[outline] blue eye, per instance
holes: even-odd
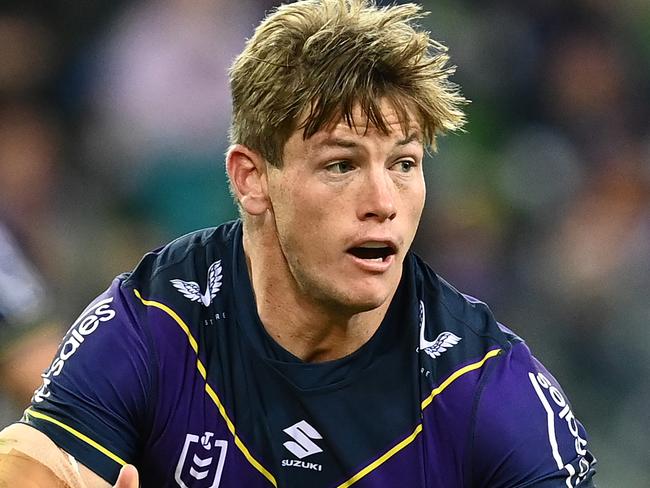
[[[353,165],[347,161],[341,161],[334,163],[327,166],[327,170],[332,173],[341,174],[349,172],[355,169]]]
[[[416,165],[415,161],[409,160],[402,160],[395,163],[394,167],[399,171],[405,173],[410,172]]]

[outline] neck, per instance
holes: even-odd
[[[281,251],[274,242],[275,236],[270,236],[261,228],[244,225],[243,243],[250,277],[256,301],[257,311],[264,327],[271,337],[281,346],[295,356],[307,362],[320,362],[338,359],[353,353],[369,340],[379,327],[389,307],[392,296],[381,306],[375,309],[363,312],[348,311],[334,303],[325,303],[305,293],[300,289],[292,275]]]

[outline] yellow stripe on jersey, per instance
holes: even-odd
[[[413,441],[422,430],[423,426],[420,422],[412,434],[389,450],[379,458],[364,468],[347,481],[337,486],[337,488],[345,488],[350,486],[355,483],[382,464]]]
[[[382,464],[416,439],[423,429],[422,422],[416,426],[412,434],[397,444],[373,462],[368,465],[356,474],[346,481],[336,488],[346,488],[352,485],[377,468]],[[422,412],[433,400],[433,399],[443,391],[458,378],[471,371],[481,368],[487,360],[498,355],[503,350],[499,349],[495,349],[489,351],[480,361],[464,366],[450,375],[441,385],[434,389],[428,397],[422,402],[421,407]]]
[[[96,449],[114,461],[121,465],[127,464],[127,462],[92,439],[75,429],[58,420],[40,412],[35,411],[30,408],[25,411],[26,415],[49,422],[65,430]]]
[[[251,465],[259,471],[273,486],[278,487],[277,482],[274,476],[254,458],[248,449],[237,435],[235,426],[229,417],[222,402],[216,393],[207,382],[207,373],[205,368],[198,356],[198,344],[196,340],[192,335],[186,323],[181,319],[179,315],[166,305],[159,302],[143,299],[138,290],[134,289],[135,296],[146,306],[154,307],[164,311],[177,323],[187,336],[191,347],[197,355],[197,368],[203,379],[206,380],[205,386],[205,390],[208,395],[214,402],[234,439],[236,445]]]
[[[188,338],[190,345],[196,354],[198,354],[198,343],[192,335],[188,327],[176,312],[175,312],[170,308],[167,305],[157,302],[143,299],[141,295],[137,289],[133,289],[136,296],[144,305],[158,308],[162,310],[172,317],[185,333]]]
[[[433,399],[458,378],[463,375],[471,371],[481,368],[488,359],[497,355],[501,352],[501,349],[495,349],[489,351],[480,361],[470,364],[452,373],[441,385],[434,389],[428,397],[422,402],[421,409],[423,410],[431,403]]]

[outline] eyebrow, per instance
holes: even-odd
[[[397,141],[396,145],[400,146],[404,146],[407,145],[412,142],[415,141],[421,142],[422,138],[419,132],[415,131],[413,131],[405,138],[401,140]]]
[[[323,141],[318,145],[324,146],[331,147],[354,148],[359,146],[359,144],[353,140],[344,138],[336,137],[332,137]],[[409,144],[414,141],[421,141],[421,137],[419,132],[415,131],[403,139],[399,140],[395,143],[395,146],[405,146]]]

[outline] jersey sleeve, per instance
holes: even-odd
[[[137,462],[135,457],[148,421],[147,408],[152,396],[151,340],[141,325],[137,323],[122,295],[118,278],[108,290],[89,305],[72,325],[65,336],[50,367],[43,375],[43,384],[35,393],[22,421],[44,433],[60,447],[110,483],[115,482],[122,464]]]
[[[524,342],[518,342],[486,371],[475,407],[474,425],[470,448],[473,486],[496,488],[528,487],[543,488],[576,487],[594,487],[592,479],[595,472],[595,459],[588,449],[586,431],[574,415],[571,405],[559,384],[540,362],[533,357]]]

